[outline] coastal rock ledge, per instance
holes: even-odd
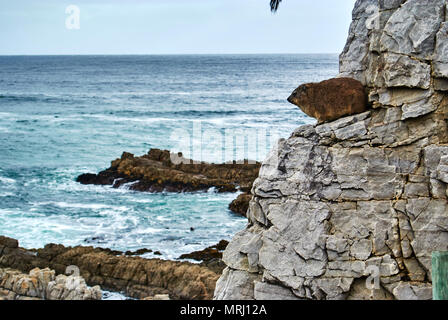
[[[182,300],[208,300],[212,298],[216,282],[222,269],[219,263],[206,253],[214,253],[218,259],[220,254],[210,249],[202,253],[198,260],[210,259],[200,264],[195,264],[187,262],[162,260],[127,256],[126,253],[108,249],[78,246],[74,248],[56,244],[48,244],[42,249],[25,249],[20,247],[17,240],[6,237],[0,236],[0,298],[15,299],[86,300],[92,300],[101,298],[101,289],[124,293],[129,297],[140,299],[149,298],[156,299],[168,295],[171,299]],[[65,276],[66,271],[79,269],[79,275]],[[216,249],[222,249],[227,243],[219,243]]]
[[[448,133],[447,126],[448,104],[448,29],[447,0],[358,0],[355,5],[348,41],[340,59],[340,77],[354,78],[362,83],[368,92],[371,110],[323,124],[303,126],[295,130],[289,139],[281,140],[262,165],[259,176],[254,183],[248,212],[249,226],[235,236],[224,252],[223,259],[227,267],[217,283],[214,299],[432,299],[431,252],[448,250],[448,212],[447,195],[448,173]]]

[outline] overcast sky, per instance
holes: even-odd
[[[201,53],[340,53],[345,43],[351,18],[351,13],[355,0],[284,0],[277,14],[272,14],[269,9],[269,0],[70,0],[0,0],[0,55],[25,54],[186,54]],[[65,12],[68,5],[76,5],[80,10],[80,29],[66,29],[66,20],[69,15]]]

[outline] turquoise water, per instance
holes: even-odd
[[[334,55],[189,55],[183,56],[48,56],[0,57],[0,234],[19,239],[22,247],[35,248],[52,242],[68,245],[92,245],[121,250],[148,248],[161,251],[164,258],[172,258],[214,244],[222,239],[228,239],[245,226],[246,220],[231,213],[227,208],[236,194],[218,194],[212,191],[188,194],[154,194],[133,192],[124,187],[115,190],[109,187],[80,185],[74,181],[80,173],[97,172],[108,167],[111,161],[126,151],[139,155],[146,153],[151,147],[179,151],[198,160],[218,162],[246,157],[262,161],[276,139],[288,136],[297,126],[314,121],[285,100],[299,84],[333,77],[338,71],[338,57]]]

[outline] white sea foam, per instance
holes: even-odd
[[[5,193],[0,193],[0,197],[5,197],[14,196],[15,194],[11,192],[3,192]]]
[[[9,184],[13,184],[17,181],[15,180],[10,178],[2,177],[0,175],[0,182],[2,183]]]
[[[212,194],[216,194],[217,192],[217,191],[216,187],[212,187],[208,189],[207,192],[207,193]]]
[[[145,199],[131,198],[133,199],[128,199],[135,203],[139,203],[146,204],[153,203],[154,201],[154,200],[149,198]],[[149,192],[148,194],[150,195]]]
[[[173,220],[165,216],[157,216],[155,219],[158,221],[167,222],[165,221],[169,221]]]
[[[2,112],[0,112],[0,118],[3,120],[9,118],[14,117],[14,118],[18,116],[14,113]]]
[[[104,204],[92,203],[70,203],[61,201],[61,202],[50,201],[48,202],[43,202],[33,203],[33,205],[38,206],[44,206],[51,205],[56,206],[60,208],[74,208],[85,209],[96,210],[113,209],[114,211],[118,211],[123,212],[128,210],[128,208],[124,206],[113,206]]]
[[[103,290],[102,300],[134,300],[126,296],[122,293],[116,292],[107,291]]]
[[[165,231],[166,233],[166,229],[160,228],[147,227],[143,227],[139,230],[137,230],[136,229],[135,234],[145,235],[146,234],[155,234],[162,233],[162,235]]]
[[[123,194],[126,193],[130,193],[130,191],[126,189],[120,188],[113,188],[112,186],[92,185],[84,185],[79,183],[75,181],[70,180],[65,183],[56,183],[51,186],[53,190],[72,192],[87,192],[99,194],[104,193],[119,193]]]
[[[131,186],[132,186],[139,183],[141,181],[132,181],[134,182],[129,182],[124,184],[120,186],[121,189],[130,190]]]
[[[92,114],[94,115],[83,115],[84,118],[91,118],[100,120],[105,121],[116,122],[125,123],[134,122],[148,124],[158,122],[169,122],[186,121],[189,119],[183,119],[185,120],[180,119],[166,118],[161,117],[149,118],[137,118],[125,117],[110,115]]]

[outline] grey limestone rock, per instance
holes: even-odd
[[[288,139],[281,139],[263,163],[252,190],[254,196],[248,210],[249,224],[247,229],[237,234],[224,253],[224,261],[229,267],[217,283],[215,299],[431,299],[431,252],[437,250],[448,251],[448,132],[447,128],[448,110],[448,64],[447,25],[445,19],[447,0],[358,0],[353,11],[353,20],[346,45],[340,57],[340,76],[358,79],[366,85],[372,107],[370,111],[314,126],[308,125],[296,129]]]

